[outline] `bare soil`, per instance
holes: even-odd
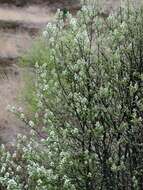
[[[54,16],[53,15],[48,7],[33,5],[27,7],[19,8],[15,6],[7,6],[1,5],[0,8],[0,63],[5,59],[11,59],[20,57],[22,53],[29,49],[30,48],[34,38],[35,38],[38,33],[38,31],[42,30],[43,26],[44,28],[48,22],[52,20]],[[32,33],[31,32],[31,31],[37,31]]]
[[[66,7],[71,9],[71,8],[79,6],[80,2],[79,4],[80,0],[0,0],[0,4],[4,4],[13,5],[20,7],[28,6],[32,4],[33,6],[33,4],[38,5],[42,5],[49,6],[55,9],[56,8]]]
[[[43,25],[48,22],[53,18],[53,14],[51,13],[50,8],[43,6],[39,5],[32,5],[24,7],[9,6],[5,5],[1,5],[0,8],[0,20],[12,22],[14,21],[21,22],[27,24],[33,24],[37,26],[37,27]]]
[[[10,66],[3,68],[4,67],[0,67],[0,71],[1,75],[0,80],[0,143],[4,143],[8,144],[13,143],[15,142],[16,136],[19,133],[26,133],[26,130],[23,123],[14,115],[8,111],[7,106],[10,105],[15,105],[18,107],[22,106],[20,102],[18,102],[18,96],[19,96],[24,85],[24,83],[22,79],[22,70],[20,69],[15,65],[11,66]]]
[[[28,68],[27,70],[22,68],[17,65],[17,60],[24,52],[29,50],[32,44],[34,39],[38,36],[39,32],[46,26],[46,24],[54,18],[53,14],[48,7],[42,6],[33,5],[26,7],[18,7],[10,5],[0,5],[0,143],[10,144],[15,142],[16,137],[18,133],[26,134],[27,130],[24,124],[14,115],[7,110],[8,105],[25,108],[24,102],[20,97],[23,89],[25,85],[25,81],[23,79],[23,75],[28,77],[29,73]],[[34,30],[34,32],[30,33]]]

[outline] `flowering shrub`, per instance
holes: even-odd
[[[119,13],[110,15],[108,18],[102,18],[98,9],[92,4],[84,2],[84,5],[75,19],[68,12],[66,23],[62,20],[62,13],[58,10],[57,17],[57,22],[48,24],[43,34],[43,38],[47,46],[48,62],[41,64],[36,63],[36,77],[37,75],[36,88],[37,110],[33,119],[30,122],[22,112],[16,112],[20,117],[32,131],[30,137],[18,137],[18,143],[14,153],[10,153],[5,151],[4,147],[1,148],[0,179],[1,189],[16,190],[99,190],[118,190],[120,189],[139,190],[143,189],[143,163],[142,159],[143,153],[142,127],[143,121],[143,60],[143,8],[133,9],[130,7],[122,7]]]

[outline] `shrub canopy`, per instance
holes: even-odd
[[[142,146],[143,141],[142,137],[143,133],[142,127],[143,121],[143,36],[143,8],[134,9],[131,7],[122,7],[117,14],[112,14],[107,18],[101,17],[100,12],[95,4],[85,3],[85,4],[74,19],[68,12],[66,21],[62,19],[62,12],[57,13],[57,22],[48,24],[43,34],[43,38],[46,42],[48,61],[42,65],[36,64],[36,68],[37,80],[36,84],[37,100],[37,111],[32,121],[28,121],[23,113],[17,113],[34,132],[30,140],[28,138],[20,136],[16,151],[13,155],[4,151],[4,147],[1,148],[0,179],[0,183],[3,188],[14,190],[18,189],[43,190],[118,190],[126,189],[133,190],[139,190],[143,189],[143,150]]]

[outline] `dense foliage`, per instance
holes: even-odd
[[[68,12],[66,20],[62,20],[62,12],[57,12],[57,23],[49,24],[43,33],[43,38],[46,42],[48,59],[46,63],[40,64],[36,63],[36,72],[37,80],[36,84],[37,100],[37,110],[33,119],[30,122],[21,111],[17,112],[13,107],[13,111],[31,128],[31,134],[28,138],[19,136],[17,145],[14,153],[6,152],[4,147],[1,148],[0,177],[0,189],[17,190],[122,190],[126,189],[131,190],[143,190],[143,131],[142,127],[143,123],[143,8],[134,9],[131,7],[122,7],[118,13],[110,15],[108,18],[101,18],[100,11],[95,4],[86,3],[78,13],[75,19]]]

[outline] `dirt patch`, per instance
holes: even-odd
[[[7,109],[7,105],[14,105],[19,106],[24,108],[25,104],[24,100],[18,99],[21,95],[23,91],[25,85],[25,81],[23,79],[23,75],[28,77],[29,70],[27,67],[25,71],[25,69],[21,68],[14,64],[10,65],[12,63],[16,63],[18,58],[26,51],[28,51],[32,44],[33,40],[37,36],[39,31],[50,21],[53,19],[53,13],[51,13],[48,7],[34,5],[27,7],[20,8],[13,6],[1,5],[0,8],[0,109],[0,143],[8,144],[14,142],[18,133],[27,134],[27,130],[24,124],[11,113]],[[35,33],[33,33],[33,29],[35,29]]]
[[[54,15],[55,14],[51,13],[50,8],[39,5],[40,6],[34,5],[32,5],[27,7],[19,8],[15,6],[9,6],[1,5],[0,8],[0,64],[5,64],[5,63],[9,64],[10,62],[12,63],[18,59],[23,53],[31,47],[33,40],[41,31],[46,25],[48,22],[53,20],[54,19]]]
[[[20,106],[21,107],[22,106],[20,102],[18,101],[18,97],[21,93],[21,89],[23,89],[24,85],[24,83],[22,77],[22,72],[24,72],[15,65],[12,66],[8,67],[0,67],[0,74],[1,72],[0,79],[0,124],[0,142],[5,143],[10,143],[15,142],[16,136],[19,132],[20,133],[26,134],[26,131],[24,125],[20,120],[16,118],[16,116],[9,112],[7,108],[8,105],[15,105],[19,107]]]
[[[32,43],[32,37],[26,32],[17,32],[16,34],[12,33],[9,32],[5,33],[1,31],[0,32],[0,57],[3,58],[16,58],[20,56],[25,50],[30,48]]]
[[[3,4],[12,4],[18,6],[24,6],[28,4],[32,4],[30,3],[34,4],[32,3],[37,4],[42,4],[40,3],[44,4],[42,3],[48,3],[48,0],[0,0],[0,3]]]
[[[74,6],[78,4],[79,4],[80,0],[0,0],[0,3],[3,4],[10,4],[22,7],[22,6],[26,6],[32,4],[36,4],[40,5],[42,4],[55,6],[56,5],[72,7],[74,4]]]
[[[26,24],[31,24],[35,25],[35,27],[43,26],[47,23],[53,19],[53,15],[48,7],[40,6],[38,6],[34,5],[22,8],[20,8],[13,6],[2,6],[1,4],[0,9],[0,20],[3,21],[15,22]]]

